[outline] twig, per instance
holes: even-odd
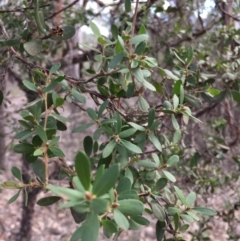
[[[138,8],[139,0],[136,1],[136,2],[134,15],[133,20],[131,31],[131,37],[133,37],[135,32],[136,20],[137,22],[137,17],[138,11],[137,13]],[[132,44],[130,44],[129,51],[130,49],[130,54],[132,54]]]
[[[35,8],[33,7],[29,6],[31,7],[20,8],[18,9],[10,9],[4,10],[0,10],[0,13],[8,13],[19,12],[23,12],[23,13],[27,10],[31,10]],[[41,6],[38,7],[41,8],[42,8],[50,6],[52,4],[45,4]]]
[[[65,7],[58,11],[52,14],[46,18],[44,19],[46,20],[50,19],[54,17],[60,13],[66,10],[76,4],[79,0],[75,0],[75,1]]]

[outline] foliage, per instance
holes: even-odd
[[[26,106],[20,113],[19,123],[22,129],[14,136],[18,141],[13,150],[24,155],[26,161],[31,164],[36,178],[28,183],[23,183],[21,170],[14,166],[11,173],[18,181],[8,181],[1,183],[3,188],[19,190],[8,202],[12,203],[17,199],[21,191],[25,191],[29,187],[40,187],[44,190],[49,190],[54,194],[38,200],[37,205],[47,206],[63,200],[59,208],[71,210],[74,220],[80,226],[73,232],[71,240],[97,240],[100,228],[107,238],[119,236],[122,231],[139,229],[143,226],[149,225],[148,214],[156,219],[156,237],[158,241],[164,240],[167,231],[175,240],[183,240],[180,234],[187,230],[193,221],[199,221],[202,215],[213,216],[218,213],[209,207],[200,207],[198,197],[201,185],[208,185],[214,190],[219,179],[210,178],[211,169],[198,169],[200,160],[205,158],[196,149],[187,148],[186,139],[188,126],[203,124],[199,118],[201,111],[206,112],[206,104],[211,104],[209,111],[226,98],[240,103],[240,97],[237,73],[238,59],[231,63],[233,56],[222,64],[209,65],[207,56],[208,46],[202,51],[201,46],[197,49],[189,45],[182,46],[176,43],[170,45],[180,47],[166,49],[164,61],[161,61],[161,54],[153,47],[156,40],[151,38],[152,30],[147,20],[139,25],[136,21],[139,13],[137,7],[131,17],[131,0],[126,0],[122,6],[130,21],[124,21],[119,18],[120,32],[116,22],[111,25],[111,37],[102,36],[98,24],[92,21],[88,23],[99,47],[86,46],[94,53],[94,60],[89,59],[90,67],[87,71],[86,78],[76,79],[64,73],[60,63],[50,63],[50,67],[46,67],[46,58],[39,65],[34,62],[46,51],[50,53],[55,51],[54,45],[73,37],[76,29],[68,24],[62,27],[50,28],[44,18],[49,6],[44,7],[36,0],[32,8],[26,7],[25,11],[33,10],[30,17],[31,25],[14,38],[8,35],[3,23],[0,23],[6,38],[0,42],[10,53],[28,69],[31,69],[31,77],[22,81],[22,88],[37,94],[38,98]],[[98,105],[96,109],[91,108],[83,109],[91,120],[72,129],[73,136],[90,128],[95,130],[92,136],[86,135],[83,141],[83,150],[77,152],[72,166],[67,163],[65,153],[60,147],[60,132],[67,131],[67,123],[72,121],[61,112],[66,103],[86,104],[86,93],[89,93]],[[211,153],[210,161],[224,158],[222,151],[229,149],[224,140],[224,135],[219,134],[227,123],[221,118],[207,121],[213,134],[208,133],[209,137],[207,144]],[[52,185],[49,180],[49,166],[52,161],[61,168],[59,179],[69,179],[70,187]],[[194,177],[195,191],[188,192],[182,188],[182,179],[186,174],[190,179]],[[160,6],[155,5],[151,7],[157,13],[164,14],[177,11],[174,7],[169,7],[166,11]],[[223,81],[219,84],[216,76],[205,73],[204,64],[208,65],[208,70],[223,74],[219,78]],[[208,34],[214,39],[230,30],[223,29]],[[124,108],[123,103],[129,103],[136,99],[136,108]],[[182,28],[176,23],[174,34],[182,35]],[[0,104],[4,101],[3,92],[0,90]],[[231,37],[235,38],[237,33],[232,30]],[[194,61],[202,62],[196,68]],[[164,36],[172,36],[168,31]],[[239,159],[236,155],[235,160],[239,164]],[[151,102],[151,98],[159,101]]]

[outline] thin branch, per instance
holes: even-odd
[[[79,0],[76,0],[74,1],[70,4],[58,11],[52,14],[46,18],[44,19],[46,20],[50,19],[54,17],[60,13],[66,10],[76,4]]]
[[[23,13],[27,10],[32,10],[35,8],[33,7],[29,6],[31,7],[20,8],[16,9],[12,9],[0,10],[0,13],[6,13],[21,12]],[[52,5],[50,4],[45,4],[38,7],[40,8],[44,8]]]
[[[217,5],[218,7],[224,14],[237,21],[240,21],[240,18],[239,18],[235,16],[234,16],[226,11],[218,4]]]
[[[131,37],[133,37],[135,32],[135,28],[136,24],[138,11],[137,12],[138,8],[139,0],[136,1],[136,2],[134,14],[132,26],[131,31]],[[130,54],[132,54],[132,44],[130,44],[129,51],[130,49]]]
[[[207,27],[204,29],[200,31],[196,32],[192,34],[192,37],[187,36],[187,37],[179,39],[178,41],[167,44],[169,43],[167,43],[165,44],[169,47],[173,47],[177,46],[182,43],[186,41],[192,41],[192,40],[197,38],[201,36],[207,32],[208,31],[212,29],[215,25],[215,24],[219,23],[220,19],[216,20],[218,21],[215,21]]]

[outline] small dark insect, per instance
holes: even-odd
[[[62,36],[63,34],[63,29],[61,29],[61,28],[57,26],[56,28],[52,28],[51,31],[51,35],[56,36]]]

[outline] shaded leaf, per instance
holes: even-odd
[[[26,52],[30,55],[35,56],[41,52],[42,48],[42,40],[36,39],[34,40],[32,40],[23,44],[23,46]]]
[[[129,150],[135,153],[142,153],[142,151],[139,147],[132,143],[128,141],[122,139],[120,140],[123,145],[124,146]]]
[[[8,204],[10,204],[17,200],[17,198],[18,198],[21,191],[20,189],[17,193],[8,200]]]
[[[14,177],[18,179],[19,181],[23,182],[22,179],[22,173],[20,169],[18,167],[14,166],[11,168],[11,171]]]
[[[114,208],[113,215],[114,219],[117,225],[124,230],[128,230],[129,228],[129,224],[128,220],[119,210],[115,209]]]
[[[218,213],[214,210],[209,208],[199,207],[195,207],[191,209],[203,215],[212,216],[216,215]]]
[[[37,201],[37,204],[40,206],[47,206],[51,205],[55,203],[61,199],[61,197],[57,196],[48,196],[50,197],[45,197]]]
[[[75,133],[83,131],[87,129],[93,125],[95,124],[93,123],[88,123],[86,124],[85,124],[76,128],[73,129],[72,133]]]
[[[82,152],[78,152],[75,158],[75,167],[77,174],[78,177],[82,184],[86,190],[89,190],[90,185],[91,181],[91,166],[89,158]]]
[[[126,200],[122,200],[118,201],[119,206],[117,208],[119,211],[125,215],[134,216],[141,215],[144,209],[144,206],[142,202],[138,200],[134,199],[124,199]]]
[[[115,184],[118,179],[119,171],[119,165],[117,164],[113,164],[109,169],[105,170],[103,174],[96,183],[96,181],[94,181],[93,188],[93,193],[98,196],[100,196],[108,192]]]
[[[108,157],[113,151],[116,145],[117,144],[115,140],[111,140],[105,147],[103,151],[102,156],[104,158]]]

